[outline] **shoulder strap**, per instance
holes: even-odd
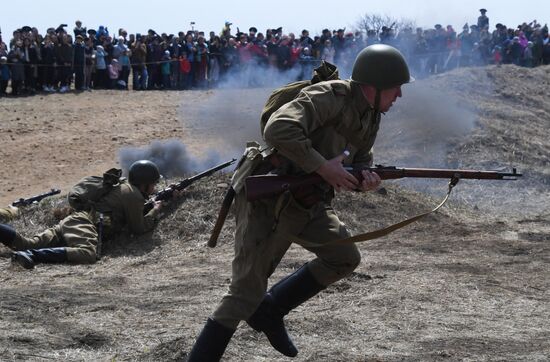
[[[376,239],[387,235],[416,221],[438,210],[446,203],[450,196],[451,192],[457,181],[451,180],[449,184],[448,192],[440,204],[430,211],[423,213],[417,215],[397,223],[391,225],[387,227],[346,238],[332,241],[324,244],[320,244],[305,240],[293,235],[288,235],[289,240],[299,244],[304,247],[309,248],[323,247],[327,245],[333,245],[355,243]]]

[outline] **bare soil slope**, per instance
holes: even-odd
[[[334,361],[547,360],[550,355],[548,316],[550,309],[550,215],[548,162],[550,147],[547,138],[550,121],[546,96],[550,68],[487,67],[461,70],[418,82],[422,90],[417,92],[418,111],[406,101],[385,119],[376,148],[377,162],[414,166],[442,166],[486,168],[515,166],[527,175],[522,181],[495,185],[461,182],[445,209],[389,236],[360,245],[364,261],[354,273],[289,314],[285,321],[300,350],[297,361]],[[0,360],[87,360],[163,361],[183,360],[205,320],[224,293],[229,282],[234,220],[231,214],[216,250],[205,247],[229,175],[221,174],[190,187],[183,198],[167,207],[159,227],[150,235],[134,238],[124,235],[105,248],[105,256],[95,265],[40,265],[30,272],[10,264],[8,257],[0,259]],[[233,156],[243,138],[255,137],[257,117],[266,90],[227,90],[211,92],[155,92],[139,93],[104,92],[0,100],[0,155],[4,172],[0,186],[2,203],[55,186],[65,189],[82,177],[111,167],[121,145],[146,145],[153,139],[179,138],[198,156],[210,147],[227,151],[221,156]],[[425,185],[406,182],[386,183],[388,194],[339,194],[335,207],[354,233],[370,230],[431,208],[445,191],[445,181]],[[229,361],[268,361],[287,360],[271,348],[265,337],[241,325],[223,358]],[[28,209],[13,225],[28,235],[56,222],[51,208],[65,204],[62,197],[49,199]],[[314,256],[294,245],[275,273],[273,281],[289,273]],[[444,115],[454,120],[460,108],[473,120],[453,131],[435,127]],[[434,93],[444,94],[450,103],[439,102],[449,111],[443,112],[428,101]],[[229,110],[235,97],[249,101]],[[442,134],[442,141],[432,141]]]

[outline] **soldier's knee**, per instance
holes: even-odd
[[[92,264],[97,261],[95,249],[91,248],[67,248],[67,260],[72,263],[83,264]]]
[[[361,254],[357,248],[353,248],[349,253],[347,256],[346,260],[341,264],[341,268],[340,273],[346,276],[352,273],[359,265],[361,261]]]

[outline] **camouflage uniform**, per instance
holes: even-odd
[[[326,186],[317,188],[321,201],[306,207],[290,193],[286,193],[275,199],[268,199],[247,203],[243,190],[236,196],[236,218],[235,255],[232,266],[232,281],[228,291],[211,317],[226,328],[236,328],[240,320],[247,320],[257,308],[265,294],[268,280],[292,242],[309,244],[305,248],[316,254],[317,258],[308,263],[307,267],[316,281],[325,287],[350,274],[360,264],[360,253],[354,244],[333,246],[324,244],[350,236],[349,232],[331,207],[331,201],[334,195],[332,188]],[[278,109],[270,118],[263,133],[264,139],[289,161],[285,166],[271,172],[281,174],[313,173],[327,160],[342,154],[345,149],[351,153],[344,161],[345,165],[370,165],[372,161],[372,149],[380,123],[380,117],[367,102],[358,84],[345,80],[335,80],[318,83],[303,89],[297,98]]]
[[[143,215],[144,204],[146,200],[137,187],[127,182],[122,182],[112,190],[97,203],[96,210],[91,212],[83,211],[73,213],[62,220],[59,224],[40,233],[30,238],[23,237],[18,233],[10,246],[12,249],[19,250],[59,247],[65,247],[67,255],[67,261],[74,263],[94,263],[96,259],[96,251],[98,239],[98,233],[97,226],[99,212],[105,214],[104,231],[103,238],[111,236],[119,232],[126,226],[131,233],[142,234],[153,229],[158,219],[158,210],[152,209],[147,215]]]

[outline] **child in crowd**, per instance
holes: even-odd
[[[108,88],[111,89],[115,89],[117,84],[118,79],[120,74],[120,70],[118,64],[118,60],[114,59],[112,59],[112,60],[109,66],[108,65],[109,84]]]
[[[162,60],[161,67],[161,72],[163,85],[164,89],[169,89],[170,87],[171,64],[170,50],[165,50]]]
[[[493,61],[497,66],[501,66],[502,62],[502,51],[500,46],[498,45],[496,45],[492,51],[493,57]]]
[[[2,56],[1,58],[0,56],[0,97],[2,96],[6,96],[7,94],[6,90],[7,90],[8,83],[10,79],[10,72],[9,67],[7,63],[7,58],[6,56]]]
[[[190,73],[191,71],[191,64],[187,57],[187,56],[186,52],[182,52],[179,60],[180,72],[180,89],[189,89],[191,85],[190,83],[191,81]]]
[[[107,83],[108,78],[106,60],[106,53],[103,46],[99,45],[96,47],[95,56],[96,78],[93,85],[97,88],[108,88],[108,81]]]

